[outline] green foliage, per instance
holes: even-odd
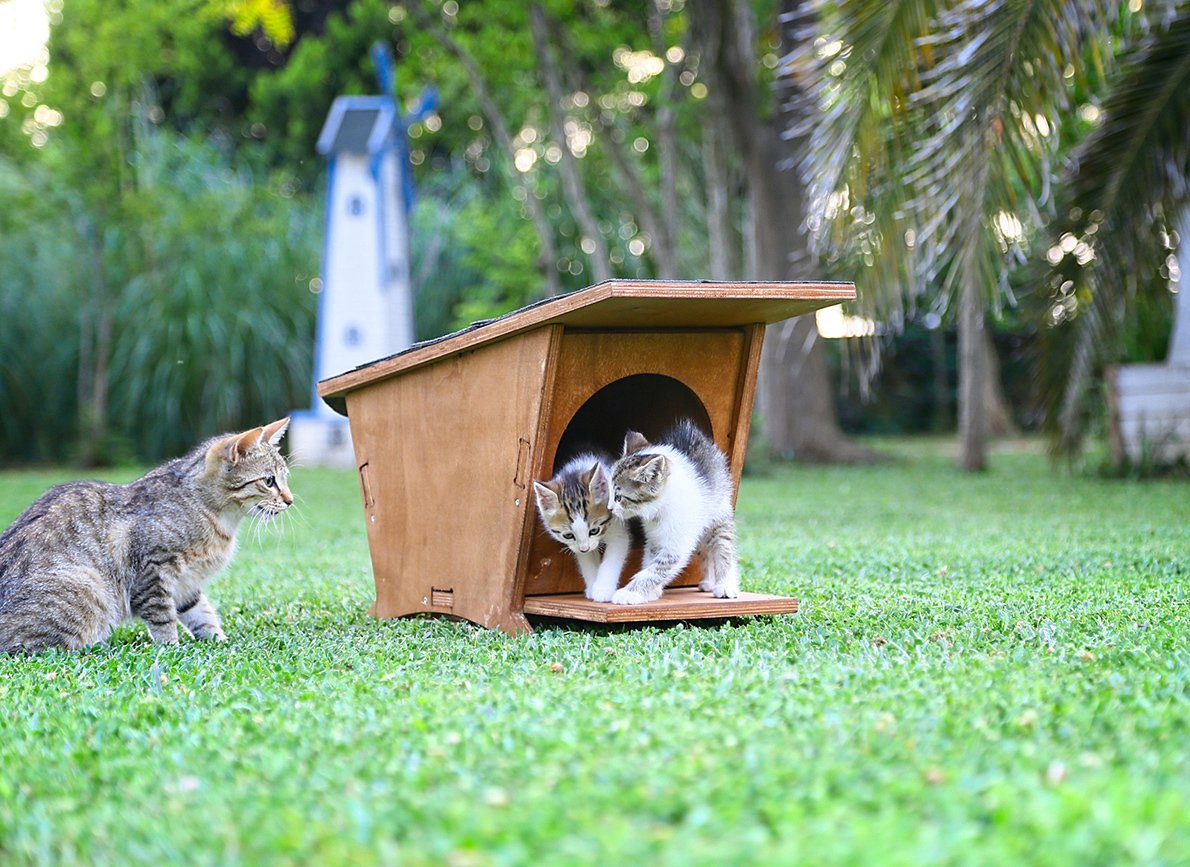
[[[79,0],[70,3],[52,30],[49,75],[42,84],[27,74],[18,83],[35,104],[23,118],[15,111],[0,124],[23,126],[24,135],[0,137],[0,405],[0,462],[59,459],[78,452],[91,462],[115,460],[130,454],[152,461],[187,448],[202,435],[258,423],[307,403],[312,365],[313,299],[307,287],[316,274],[321,207],[296,195],[292,177],[238,166],[203,138],[185,138],[167,124],[161,97],[186,104],[185,88],[179,86],[224,28],[191,0],[154,4],[114,4]]]
[[[356,0],[346,11],[328,16],[323,33],[306,35],[298,41],[282,69],[254,76],[249,87],[244,121],[250,126],[258,124],[263,148],[272,164],[288,168],[304,180],[308,187],[317,187],[325,166],[314,147],[324,120],[335,97],[347,94],[369,94],[377,92],[376,73],[369,55],[370,46],[378,40],[396,41],[400,33],[388,18],[390,4],[381,0]]]
[[[537,298],[540,284],[529,276],[537,271],[538,249],[531,223],[521,218],[520,207],[512,198],[491,199],[483,195],[464,171],[456,170],[432,178],[421,192],[413,217],[413,232],[415,240],[414,273],[419,277],[415,311],[419,338],[435,337],[522,306]]]
[[[307,403],[312,366],[314,300],[307,286],[316,273],[321,212],[287,195],[284,179],[269,181],[233,171],[213,148],[157,131],[136,150],[141,188],[123,200],[123,216],[104,229],[103,266],[119,286],[113,304],[113,351],[109,381],[110,449],[122,441],[145,459],[179,453],[203,435],[258,423]],[[5,461],[58,458],[71,454],[76,432],[78,366],[82,321],[88,314],[83,287],[96,269],[79,229],[97,219],[94,207],[79,198],[61,173],[38,170],[18,183],[14,165],[7,166],[0,179],[0,399],[0,453]]]
[[[6,161],[0,161],[0,409],[0,457],[5,461],[32,459],[41,456],[66,454],[76,435],[74,420],[76,370],[78,362],[77,320],[79,313],[78,297],[71,289],[82,267],[70,227],[43,197],[46,182],[52,179],[45,172],[20,168]]]
[[[889,444],[901,462],[860,468],[781,468],[741,486],[739,513],[744,587],[800,596],[800,615],[697,627],[600,631],[549,626],[516,639],[443,619],[375,621],[365,613],[374,596],[357,481],[351,473],[297,469],[292,479],[304,519],[260,540],[245,539],[230,569],[210,586],[232,642],[155,648],[141,625],[122,628],[105,648],[0,660],[0,848],[5,864],[182,861],[198,864],[611,864],[1179,864],[1190,858],[1187,815],[1190,647],[1186,602],[1189,490],[1185,484],[1113,482],[1051,475],[1038,451],[993,454],[994,476],[960,478],[937,444]],[[0,482],[0,526],[7,523],[49,484],[68,475],[7,473]]]
[[[232,30],[236,35],[243,36],[249,35],[259,28],[272,43],[283,48],[291,43],[295,35],[292,13],[286,0],[220,0],[208,6],[208,11],[230,20]]]
[[[114,419],[130,421],[127,434],[139,454],[158,458],[185,450],[201,434],[252,426],[307,405],[312,378],[315,299],[308,287],[316,275],[322,212],[307,202],[285,196],[286,179],[264,180],[230,170],[211,148],[163,134],[155,143],[156,153],[142,154],[170,184],[155,187],[144,207],[145,268],[129,281],[116,313],[122,325],[115,346],[111,380],[119,386],[111,398]]]
[[[377,39],[392,43],[398,58],[399,95],[407,106],[430,83],[441,93],[441,113],[409,130],[421,194],[413,225],[419,337],[431,337],[539,298],[552,271],[564,291],[590,283],[592,268],[554,167],[564,143],[551,140],[547,105],[522,4],[393,4],[384,0],[360,0],[330,13],[273,0],[166,0],[153,4],[72,0],[54,20],[47,80],[22,72],[0,127],[0,156],[26,184],[0,202],[10,208],[12,232],[3,239],[2,301],[13,314],[6,328],[4,387],[16,396],[39,380],[30,358],[53,366],[53,413],[35,413],[31,398],[13,399],[21,413],[1,423],[5,460],[66,455],[75,439],[110,455],[132,448],[146,459],[176,450],[194,434],[293,398],[309,365],[303,349],[311,302],[298,285],[314,270],[316,203],[305,196],[319,189],[325,166],[313,146],[332,99],[343,93],[374,93],[377,85],[368,49]],[[686,21],[679,7],[661,16],[657,43],[650,34],[648,4],[610,5],[554,0],[544,5],[553,21],[567,92],[584,96],[566,107],[567,118],[588,142],[580,160],[612,265],[620,277],[654,274],[636,193],[658,206],[657,118],[663,109],[674,114],[679,209],[663,218],[676,226],[684,276],[698,276],[706,260],[705,232],[680,230],[702,221],[701,117],[694,99],[669,99],[657,71],[631,81],[621,54],[681,45]],[[537,160],[523,179],[497,144],[471,82],[437,31],[474,56],[519,147]],[[527,216],[526,195],[541,201],[558,253],[546,258]],[[241,306],[249,283],[262,296],[249,323]],[[37,349],[36,334],[67,335],[50,354]],[[638,176],[631,181],[616,171],[613,147]],[[683,54],[676,67],[696,80],[697,62]],[[136,410],[131,396],[174,403]],[[87,264],[60,276],[56,264],[73,260]],[[44,284],[35,312],[27,287]],[[252,44],[229,37],[228,31],[254,35]],[[147,311],[153,328],[131,327]],[[254,373],[246,378],[236,363],[248,360]],[[416,10],[427,11],[430,28],[417,21]]]

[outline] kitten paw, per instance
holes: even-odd
[[[740,591],[738,586],[725,584],[721,586],[712,588],[711,591],[716,598],[738,598]]]
[[[616,591],[610,600],[613,604],[628,605],[643,604],[654,600],[660,597],[660,592],[653,594],[646,594],[627,586]]]
[[[589,599],[593,601],[604,603],[613,601],[613,598],[616,592],[616,587],[613,585],[609,587],[604,587],[596,586],[587,588],[585,595]]]
[[[709,578],[705,578],[699,583],[698,587],[700,591],[705,592],[714,593],[715,589],[714,582]]]

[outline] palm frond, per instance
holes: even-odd
[[[1046,205],[1053,157],[1062,139],[1064,119],[1071,115],[1073,86],[1081,72],[1078,61],[1086,45],[1097,43],[1113,20],[1114,4],[1060,0],[986,2],[973,0],[956,4],[942,14],[937,32],[922,42],[934,52],[936,64],[922,75],[923,88],[911,98],[915,108],[908,121],[919,146],[907,164],[907,184],[914,194],[908,205],[921,224],[923,280],[930,283],[942,277],[941,291],[948,295],[957,280],[980,288],[994,307],[1004,298],[1007,269],[1022,257],[1023,233],[1005,230],[1005,222],[1035,222]],[[961,267],[942,269],[951,258]]]
[[[1073,89],[1081,84],[1084,57],[1104,42],[1116,19],[1117,4],[1104,0],[903,0],[883,3],[846,0],[817,6],[818,38],[802,40],[803,47],[786,58],[785,74],[819,81],[812,90],[820,111],[789,136],[808,131],[810,145],[804,169],[817,209],[810,226],[818,250],[828,259],[848,256],[866,266],[868,280],[857,277],[867,309],[886,313],[936,287],[935,308],[944,309],[956,284],[976,285],[994,307],[1007,297],[1007,271],[1023,259],[1024,228],[1040,224],[1049,201],[1054,155],[1065,138],[1061,120],[1071,114]],[[869,294],[862,291],[872,277],[877,284]],[[1096,55],[1093,63],[1106,64],[1111,58]]]
[[[905,198],[897,184],[901,141],[894,134],[893,118],[907,107],[910,95],[919,87],[919,71],[931,62],[916,46],[937,14],[940,0],[893,0],[877,4],[868,0],[844,0],[839,3],[819,1],[797,23],[801,31],[789,42],[796,47],[782,59],[782,81],[794,85],[787,89],[813,106],[785,113],[793,118],[785,137],[806,139],[801,169],[812,207],[808,228],[815,253],[830,262],[855,259],[866,268],[860,280],[860,306],[875,316],[899,318],[904,299],[917,295],[911,269],[912,234],[906,244],[906,229],[899,203]],[[792,17],[796,11],[786,8],[784,18]]]

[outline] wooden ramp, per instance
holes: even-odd
[[[667,622],[698,619],[730,618],[747,616],[797,613],[798,599],[766,594],[743,592],[736,599],[719,599],[694,587],[675,587],[667,589],[659,600],[638,605],[619,605],[590,601],[581,594],[568,593],[525,597],[523,610],[526,614],[603,623],[648,622]]]

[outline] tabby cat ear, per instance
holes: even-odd
[[[629,430],[626,435],[624,442],[624,455],[630,454],[648,447],[650,444],[646,438],[641,434],[635,431]]]
[[[229,435],[221,438],[212,444],[207,453],[208,466],[214,460],[222,460],[234,464],[254,445],[259,441],[263,433],[264,428],[256,428],[246,432]]]
[[[263,428],[263,439],[273,446],[277,446],[280,440],[286,432],[290,421],[289,417],[285,417],[268,425]]]
[[[264,433],[264,428],[258,427],[241,434],[235,438],[234,444],[230,450],[229,458],[233,464],[235,463],[242,457],[253,447],[259,443]]]
[[[544,511],[551,511],[557,509],[559,505],[559,501],[557,493],[547,485],[534,480],[534,487],[537,503],[540,509]]]

